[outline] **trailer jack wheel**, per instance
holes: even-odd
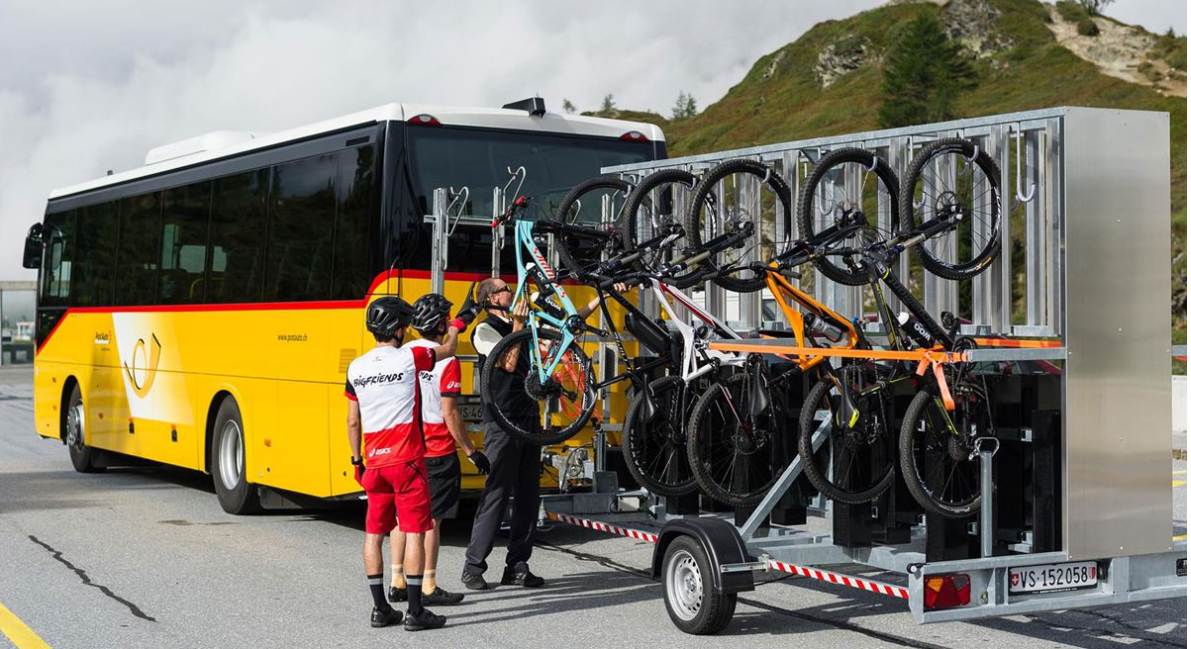
[[[735,612],[737,597],[735,593],[728,594],[717,592],[713,584],[713,570],[717,570],[719,566],[713,566],[705,550],[700,543],[688,536],[681,536],[673,541],[666,550],[663,566],[662,579],[666,609],[673,623],[681,630],[689,634],[708,635],[717,633],[727,626]]]

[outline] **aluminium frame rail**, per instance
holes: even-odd
[[[604,174],[618,174],[634,181],[661,169],[678,168],[698,174],[724,161],[743,157],[770,164],[790,188],[793,212],[809,167],[824,153],[841,147],[862,147],[880,154],[901,177],[918,147],[944,136],[970,139],[994,158],[1001,170],[1000,195],[1002,222],[1008,224],[1012,212],[1022,223],[1026,234],[1024,280],[1015,287],[1012,255],[1000,255],[990,269],[973,280],[971,313],[963,313],[957,284],[925,273],[917,290],[929,313],[949,310],[972,321],[961,331],[966,334],[1042,337],[1062,336],[1063,291],[1059,281],[1061,231],[1065,225],[1061,178],[1064,149],[1063,108],[1052,108],[915,126],[816,138],[603,168]],[[763,316],[762,301],[757,294],[740,296],[738,318],[727,318],[725,291],[710,285],[701,291],[708,309],[718,317],[738,323],[740,329],[771,328]],[[829,307],[842,313],[861,314],[864,287],[848,287],[832,282],[815,270],[814,294]],[[766,225],[757,213],[755,227],[772,229],[778,242],[802,236],[794,213],[790,216],[795,232],[787,232],[783,222]],[[1021,318],[1013,316],[1014,291],[1023,293],[1025,308]],[[878,227],[888,231],[891,211],[882,205],[877,216]],[[762,190],[758,181],[750,187],[746,181],[744,201],[754,201]],[[1001,227],[1000,237],[1004,251],[1012,247],[1011,227]],[[903,255],[896,272],[910,278],[910,258]],[[857,188],[856,178],[839,178],[848,194]],[[955,169],[934,169],[931,173],[955,175]],[[949,234],[952,249],[956,234]],[[684,208],[690,192],[684,192]]]

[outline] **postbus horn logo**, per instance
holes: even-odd
[[[147,395],[153,384],[157,371],[160,355],[161,345],[155,334],[151,334],[151,344],[147,353],[145,339],[138,339],[131,354],[131,368],[128,362],[123,364],[124,369],[136,395],[143,398]],[[144,367],[138,367],[139,363],[144,363],[147,359],[148,365]]]

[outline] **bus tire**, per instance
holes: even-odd
[[[62,439],[67,447],[72,465],[77,472],[84,473],[93,473],[102,472],[105,468],[98,463],[100,451],[91,447],[86,444],[86,413],[80,387],[77,382],[72,382],[71,390],[65,402],[62,423]]]
[[[258,489],[246,480],[244,431],[241,414],[235,399],[229,396],[222,401],[217,412],[209,452],[211,472],[218,501],[225,512],[236,515],[256,513],[261,509]]]
[[[713,569],[718,570],[701,544],[689,536],[684,535],[677,538],[667,547],[662,568],[663,595],[667,611],[674,625],[685,633],[697,635],[711,635],[723,630],[734,616],[738,594],[717,592],[713,584]]]

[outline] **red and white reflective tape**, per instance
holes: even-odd
[[[547,513],[547,518],[558,521],[603,532],[636,539],[653,543],[657,542],[658,536],[654,533],[622,527],[563,514]]]
[[[789,573],[872,592],[904,599],[909,599],[908,589],[883,583],[816,569],[786,563],[773,560],[769,560],[768,565],[770,569]]]
[[[809,578],[903,599],[909,599],[908,589],[902,587],[827,571],[790,564],[770,559],[767,563],[767,569],[794,574]],[[558,513],[547,513],[548,519],[570,524],[598,531],[654,543],[658,542],[658,536],[654,533],[622,527],[601,522]]]

